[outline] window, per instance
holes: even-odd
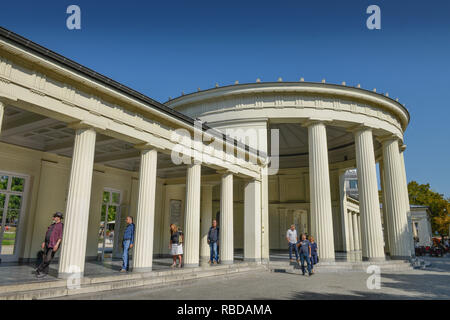
[[[18,174],[0,173],[0,254],[4,257],[15,257],[16,253],[16,244],[19,232],[19,220],[24,204],[24,194],[26,182],[26,178]]]
[[[349,180],[349,185],[350,189],[357,189],[358,187],[358,181],[355,179],[351,179],[353,180]]]

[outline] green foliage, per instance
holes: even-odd
[[[445,199],[443,195],[436,192],[432,191],[429,184],[419,184],[415,181],[411,181],[408,185],[408,192],[410,204],[429,206],[431,213],[431,221],[433,233],[436,231],[442,235],[448,235],[450,222],[450,199]]]

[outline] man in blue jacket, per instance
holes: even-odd
[[[306,261],[307,265],[308,275],[310,276],[312,275],[311,266],[311,247],[310,243],[307,239],[305,234],[301,234],[301,241],[298,242],[300,257],[301,264],[302,274],[305,275],[305,269],[304,262]]]
[[[207,239],[210,246],[210,259],[209,263],[212,264],[217,264],[218,262],[218,251],[219,233],[219,229],[217,226],[217,221],[213,219],[212,224],[212,225],[209,230]]]
[[[126,219],[127,226],[124,233],[123,240],[122,245],[123,243],[123,253],[122,257],[123,263],[122,268],[119,272],[127,272],[129,269],[129,249],[133,248],[134,244],[134,240],[135,226],[133,222],[133,218],[129,215]]]

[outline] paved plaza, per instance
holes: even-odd
[[[233,300],[250,299],[287,299],[291,300],[314,299],[343,299],[347,300],[362,299],[450,299],[450,256],[442,258],[424,258],[432,264],[424,270],[417,270],[381,273],[381,289],[368,289],[366,284],[369,274],[362,272],[318,273],[310,277],[293,274],[274,272],[259,272],[200,280],[186,285],[174,285],[168,288],[158,289],[132,288],[121,290],[65,297],[62,299],[107,299],[122,300],[137,299],[162,300],[183,299],[189,300],[206,299],[214,300],[219,299]]]

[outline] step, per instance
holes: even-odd
[[[412,264],[408,261],[400,260],[390,260],[376,263],[370,262],[345,262],[323,263],[319,263],[314,266],[315,272],[320,273],[347,272],[366,272],[368,267],[372,265],[376,265],[380,267],[381,271],[387,272],[388,271],[406,271],[413,270]],[[269,264],[269,270],[274,272],[301,273],[301,269],[299,265],[295,263],[277,261],[273,263],[271,261]]]
[[[5,286],[0,286],[0,300],[23,300],[46,299],[72,295],[91,293],[137,287],[159,288],[171,285],[175,282],[178,284],[186,284],[202,278],[233,275],[242,273],[253,272],[268,271],[264,265],[241,263],[240,264],[211,266],[188,269],[160,271],[145,273],[138,273],[120,274],[111,276],[89,277],[80,278],[80,288],[74,289],[68,289],[66,280],[57,280]]]

